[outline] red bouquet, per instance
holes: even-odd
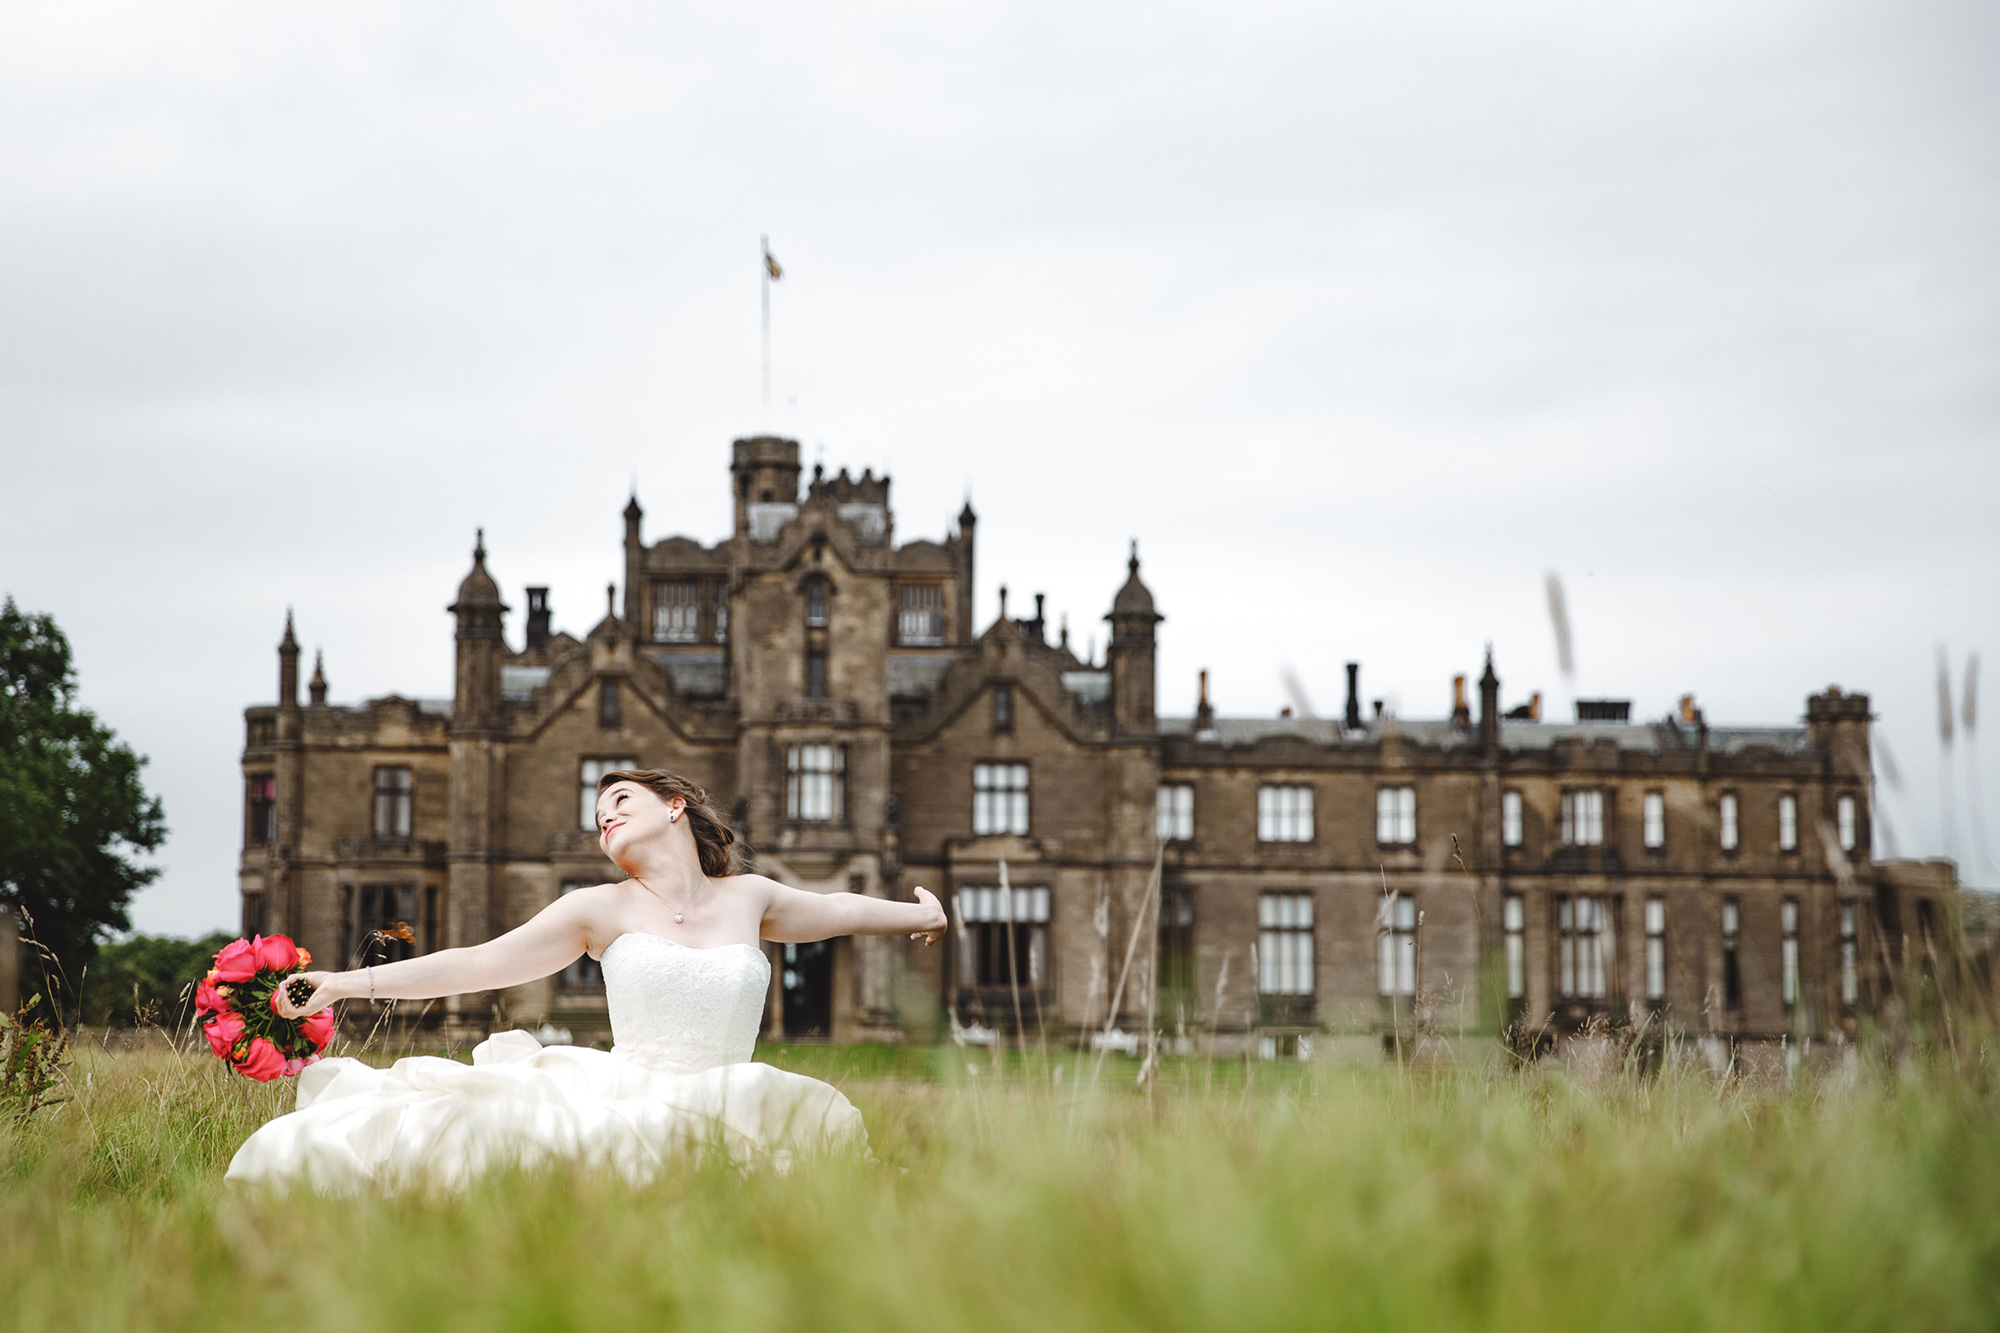
[[[197,1018],[214,1053],[239,1073],[261,1082],[295,1074],[316,1060],[331,1042],[335,1026],[331,1012],[325,1009],[301,1019],[287,1019],[275,1012],[279,989],[312,962],[309,953],[284,936],[255,936],[249,940],[239,939],[224,947],[196,991]],[[300,982],[299,991],[310,989]]]

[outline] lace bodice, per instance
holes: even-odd
[[[615,1052],[661,1073],[687,1073],[750,1060],[761,1024],[769,988],[770,964],[761,948],[741,943],[696,950],[660,935],[627,932],[604,949],[601,961]]]

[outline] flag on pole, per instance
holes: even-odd
[[[766,246],[763,253],[764,262],[770,278],[774,280],[782,279],[783,273],[781,266]]]

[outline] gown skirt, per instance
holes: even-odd
[[[746,1059],[689,1072],[662,1072],[614,1050],[542,1045],[525,1030],[496,1033],[475,1047],[471,1065],[440,1057],[407,1057],[381,1069],[351,1058],[326,1059],[300,1071],[297,1109],[264,1124],[241,1146],[224,1178],[235,1187],[304,1185],[337,1194],[417,1188],[460,1189],[487,1171],[573,1161],[612,1170],[635,1184],[651,1179],[672,1163],[715,1152],[738,1164],[788,1168],[801,1155],[831,1151],[867,1154],[863,1118],[842,1093],[824,1082]]]

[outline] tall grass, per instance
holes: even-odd
[[[570,1170],[491,1178],[461,1198],[269,1199],[233,1195],[220,1176],[237,1143],[291,1100],[287,1086],[260,1087],[164,1049],[80,1058],[69,1103],[0,1133],[0,1323],[31,1330],[277,1326],[316,1329],[961,1328],[1992,1328],[2000,1313],[2000,1101],[1978,1073],[1854,1069],[1790,1087],[1715,1081],[1684,1066],[1589,1085],[1550,1065],[1503,1074],[1167,1063],[1150,1100],[1129,1091],[1135,1065],[1114,1062],[1098,1089],[1078,1088],[1072,1066],[934,1051],[794,1050],[768,1057],[840,1082],[867,1116],[876,1160],[810,1162],[786,1177],[694,1164],[645,1189]]]

